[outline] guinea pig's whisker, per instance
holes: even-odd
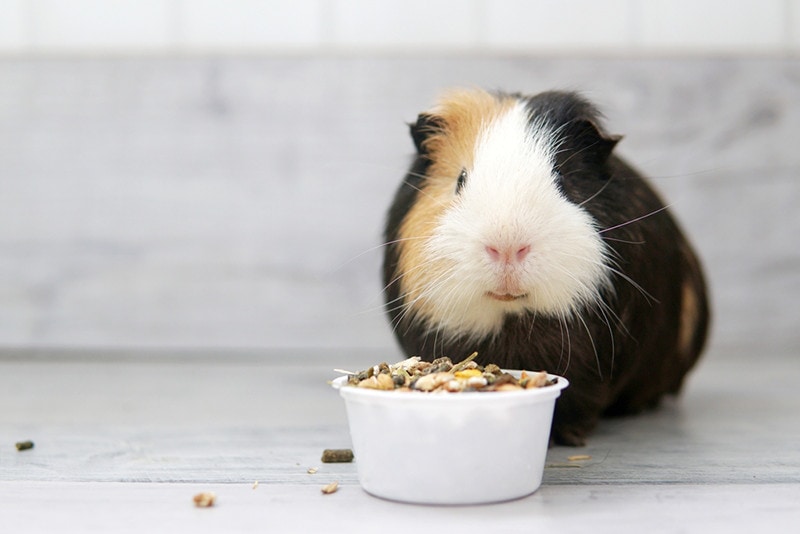
[[[357,316],[366,315],[371,315],[377,313],[393,312],[398,309],[402,308],[402,305],[398,306],[394,306],[394,304],[399,302],[402,303],[402,296],[384,303],[364,309],[356,313]]]
[[[603,315],[610,330],[611,330],[611,319],[613,319],[616,325],[623,333],[629,337],[631,337],[630,331],[620,317],[608,303],[601,299],[596,302],[597,308],[594,313]],[[612,335],[612,343],[613,341],[613,333]]]
[[[537,314],[536,310],[531,311],[531,319],[529,323],[527,338],[528,341],[532,341],[533,337],[534,326],[536,322]]]
[[[594,285],[581,280],[574,275],[570,270],[554,264],[554,268],[574,281],[580,290],[585,294],[596,294],[594,300],[598,300],[599,296],[598,291]],[[604,267],[605,265],[603,262],[595,261],[585,257],[572,254],[566,254],[565,252],[564,256],[576,259],[580,261],[590,263],[588,264]]]
[[[622,254],[613,247],[606,242],[607,250],[604,259],[607,268],[609,268],[609,272],[612,272],[611,268],[617,269],[618,271],[622,272],[623,269],[620,262],[624,261]]]
[[[426,180],[430,177],[429,176],[423,173],[419,173],[411,171],[407,172],[407,176],[409,176],[422,179],[422,180]]]
[[[431,302],[438,302],[437,307],[443,317],[451,317],[458,305],[454,295],[458,290],[458,286],[452,283],[459,276],[457,271],[450,269],[426,285],[418,298],[424,298]]]
[[[386,247],[404,242],[429,239],[432,236],[414,236],[412,237],[400,238],[382,243],[366,249],[345,261],[336,268],[336,271],[340,270],[349,264],[372,252]]]
[[[426,298],[430,298],[431,290],[426,284],[415,298],[408,300],[409,295],[407,292],[396,299],[403,302],[402,306],[398,306],[394,309],[401,310],[395,320],[395,327],[399,326],[413,312],[415,304],[421,300]],[[409,326],[410,328],[410,321]]]
[[[561,163],[562,165],[568,162],[573,158],[579,155],[585,151],[589,150],[599,143],[593,143],[583,147],[580,149],[575,151]],[[559,143],[565,143],[569,138],[569,136],[563,136],[559,141]],[[555,155],[557,155],[567,151],[567,149],[560,149],[555,152]]]
[[[448,283],[456,278],[456,273],[450,272],[433,280],[424,286],[418,299],[421,298],[427,298],[432,301],[438,301],[450,303],[452,302],[452,294],[455,289],[454,287],[450,287],[448,291],[443,294],[441,290],[447,287]]]
[[[603,239],[605,241],[612,241],[621,243],[625,244],[638,245],[643,245],[647,242],[643,240],[639,241],[625,240],[626,239],[615,238],[604,236]]]
[[[399,296],[382,304],[364,309],[357,313],[357,315],[369,315],[375,313],[394,312],[403,308],[407,304],[402,304],[398,306],[393,305],[397,303],[403,303],[406,295],[399,295]],[[394,278],[385,286],[381,290],[379,294],[386,295],[389,289],[394,285],[400,283],[401,279],[411,273],[418,269],[423,269],[435,260],[430,261],[419,265],[405,273],[400,274]],[[400,239],[395,242],[407,240],[405,239]],[[376,297],[376,300],[380,300],[380,297]],[[415,238],[407,238],[410,240]],[[362,255],[366,253],[365,251]]]
[[[617,229],[628,225],[637,222],[666,210],[673,206],[671,205],[664,206],[642,216],[635,218],[623,223],[610,227],[600,230],[599,233],[603,233]]]
[[[387,285],[383,287],[384,294],[389,288],[398,283],[400,283],[403,278],[407,278],[412,274],[419,270],[423,270],[434,263],[436,262],[435,258],[430,260],[426,261],[419,264],[403,273],[396,275]]]
[[[590,259],[573,255],[565,254],[565,256],[578,258],[579,259],[601,267],[618,276],[627,282],[636,289],[650,302],[658,303],[659,301],[649,293],[645,289],[626,274],[621,269],[616,261],[612,261],[610,257],[606,263],[602,262],[594,261]]]
[[[406,301],[406,295],[403,295],[396,300],[401,302],[398,305],[388,309],[389,312],[398,312],[393,321],[394,329],[406,320],[406,318],[414,312],[414,301]]]
[[[618,326],[624,330],[629,335],[627,329],[620,319],[606,303],[599,301],[597,307],[593,308],[595,314],[606,326],[608,330],[611,347],[610,348],[610,360],[609,379],[613,379],[613,375],[616,349],[616,339],[614,335],[614,330],[611,324],[611,320],[607,314],[610,314],[615,320]]]
[[[460,307],[460,318],[457,322],[462,325],[467,315],[467,308],[463,306],[459,306],[458,299],[453,298],[458,289],[456,286],[452,286],[444,297],[445,300],[448,304],[443,313],[445,317],[454,317]],[[472,293],[473,297],[477,292],[473,287]]]
[[[395,308],[396,310],[400,310],[396,316],[392,321],[391,325],[394,332],[398,331],[397,330],[404,321],[404,320],[411,310],[411,305],[406,303],[402,305]],[[409,323],[407,328],[411,328],[411,323]],[[409,331],[407,329],[406,333]]]
[[[558,320],[560,326],[562,343],[561,344],[561,351],[559,356],[559,360],[557,365],[560,373],[564,375],[569,368],[571,360],[571,340],[569,332],[569,327],[565,317],[559,317]],[[565,337],[566,339],[566,363],[562,370],[561,365],[564,358]]]
[[[603,381],[603,374],[602,372],[599,354],[593,337],[591,331],[588,326],[583,317],[579,314],[575,315],[583,325],[586,332],[592,348],[595,358],[597,364],[597,368],[600,380]]]
[[[436,259],[431,259],[417,265],[410,269],[405,272],[398,275],[390,281],[390,283],[383,288],[384,293],[393,285],[401,282],[403,278],[408,278],[412,275],[418,271],[421,271],[436,263]]]
[[[614,274],[618,276],[627,282],[643,295],[647,299],[649,303],[655,303],[657,304],[661,302],[652,295],[630,277],[619,269],[609,266],[608,267],[609,271]]]
[[[448,203],[428,193],[423,189],[411,183],[407,180],[402,181],[411,188],[423,195],[427,198],[433,201],[438,205],[446,208],[448,205]],[[412,174],[412,176],[416,176],[423,177],[426,179],[437,178],[434,176],[416,175]]]
[[[600,189],[591,196],[581,202],[578,205],[582,207],[583,206],[591,201],[599,195],[607,188],[611,181],[610,179],[605,181]]]

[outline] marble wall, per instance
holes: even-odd
[[[605,111],[610,131],[626,135],[618,151],[651,176],[670,201],[706,263],[715,303],[714,343],[721,347],[770,344],[800,348],[800,208],[800,61],[789,59],[592,59],[500,57],[265,57],[68,59],[10,58],[0,60],[0,347],[390,347],[394,342],[381,310],[380,245],[384,211],[413,151],[406,126],[444,88],[460,84],[533,92],[550,88],[580,89]]]

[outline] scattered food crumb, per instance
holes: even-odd
[[[34,443],[30,440],[26,440],[26,441],[17,442],[15,445],[17,450],[20,451],[31,449],[34,447]]]
[[[343,463],[352,462],[354,458],[353,450],[349,449],[325,449],[322,454],[321,459],[322,463]]]
[[[254,489],[258,488],[259,484],[259,481],[256,480],[253,484],[252,489]]]
[[[317,467],[311,467],[307,469],[307,473],[309,474],[313,474],[317,473],[318,469]]]
[[[194,503],[196,507],[212,507],[215,503],[216,496],[214,492],[202,492],[195,495],[193,499]]]
[[[584,461],[592,459],[592,455],[572,455],[567,458],[568,461]]]
[[[335,481],[322,487],[321,490],[323,494],[331,494],[337,491],[338,489],[338,483],[339,482]]]

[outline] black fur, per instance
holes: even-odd
[[[599,127],[599,115],[591,104],[572,93],[551,92],[523,98],[531,112],[531,120],[544,120],[559,131],[563,140],[555,164],[561,178],[560,186],[572,203],[581,204],[596,219],[607,247],[613,251],[612,265],[619,273],[612,275],[613,289],[603,292],[604,306],[585,309],[565,327],[558,319],[532,315],[508,316],[500,336],[475,343],[464,339],[442,345],[443,337],[401,314],[402,300],[398,285],[398,247],[395,243],[401,223],[415,200],[433,155],[419,152],[414,164],[398,190],[389,212],[385,235],[387,242],[383,271],[388,312],[397,338],[406,355],[418,355],[428,360],[445,355],[457,360],[477,350],[483,363],[493,362],[510,369],[543,369],[566,376],[572,384],[557,401],[552,437],[557,443],[582,445],[602,415],[635,413],[655,406],[664,395],[679,392],[684,377],[702,352],[710,316],[701,266],[687,240],[657,194],[635,170],[611,153],[619,138],[606,135]],[[682,310],[682,287],[689,283],[699,305],[689,352],[678,350],[678,335]],[[411,126],[418,149],[435,118],[423,114],[417,126]]]

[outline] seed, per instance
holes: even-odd
[[[307,473],[309,474],[313,474],[317,473],[318,469],[317,467],[311,467],[307,469]]]
[[[446,383],[452,378],[452,374],[445,372],[436,373],[425,375],[416,380],[412,385],[413,389],[424,391],[432,391],[437,388]]]
[[[215,503],[216,496],[214,492],[203,492],[195,495],[193,499],[195,506],[200,507],[212,507]]]
[[[482,376],[477,376],[471,377],[466,380],[466,386],[471,388],[480,389],[488,385],[488,381],[485,377],[481,375]]]
[[[472,377],[481,376],[482,372],[477,369],[465,369],[465,370],[454,372],[454,376],[459,379],[467,379]]]
[[[487,365],[486,365],[484,369],[485,372],[488,373],[495,375],[500,375],[502,372],[501,368],[498,365],[491,363]]]
[[[380,374],[376,377],[377,381],[378,389],[385,390],[390,390],[394,389],[395,385],[393,378],[388,374]]]
[[[410,378],[408,374],[404,369],[400,369],[397,374],[393,375],[393,383],[396,388],[402,387],[406,384],[408,379]]]
[[[34,447],[34,443],[29,440],[25,440],[27,441],[16,442],[15,446],[18,451],[21,451],[31,449]]]
[[[414,367],[421,362],[421,358],[418,356],[414,356],[402,361],[394,364],[394,368],[407,369]]]
[[[344,463],[353,462],[354,456],[352,449],[325,449],[322,454],[321,459],[322,463]]]
[[[423,373],[427,372],[431,367],[432,366],[431,362],[420,361],[415,367],[418,372]]]
[[[453,366],[452,362],[449,357],[443,357],[435,359],[431,362],[431,366],[428,371],[428,373],[448,372],[452,370]]]
[[[444,384],[444,388],[449,392],[458,392],[463,390],[465,383],[459,380],[452,379],[454,380],[450,380]]]
[[[330,494],[335,493],[338,489],[338,482],[335,481],[322,487],[321,490],[323,494]]]
[[[533,376],[528,376],[528,379],[524,386],[527,389],[545,387],[548,383],[548,377],[546,372],[542,371],[531,375]],[[522,384],[522,380],[520,380],[521,386]]]
[[[505,383],[498,386],[495,386],[494,389],[496,391],[510,391],[520,390],[524,389],[520,386],[516,384],[510,383]]]
[[[381,389],[380,385],[376,376],[373,375],[358,382],[358,387],[362,388],[373,389]]]
[[[507,384],[517,384],[517,379],[512,375],[508,373],[503,373],[497,377],[493,383],[494,386],[497,387]]]

